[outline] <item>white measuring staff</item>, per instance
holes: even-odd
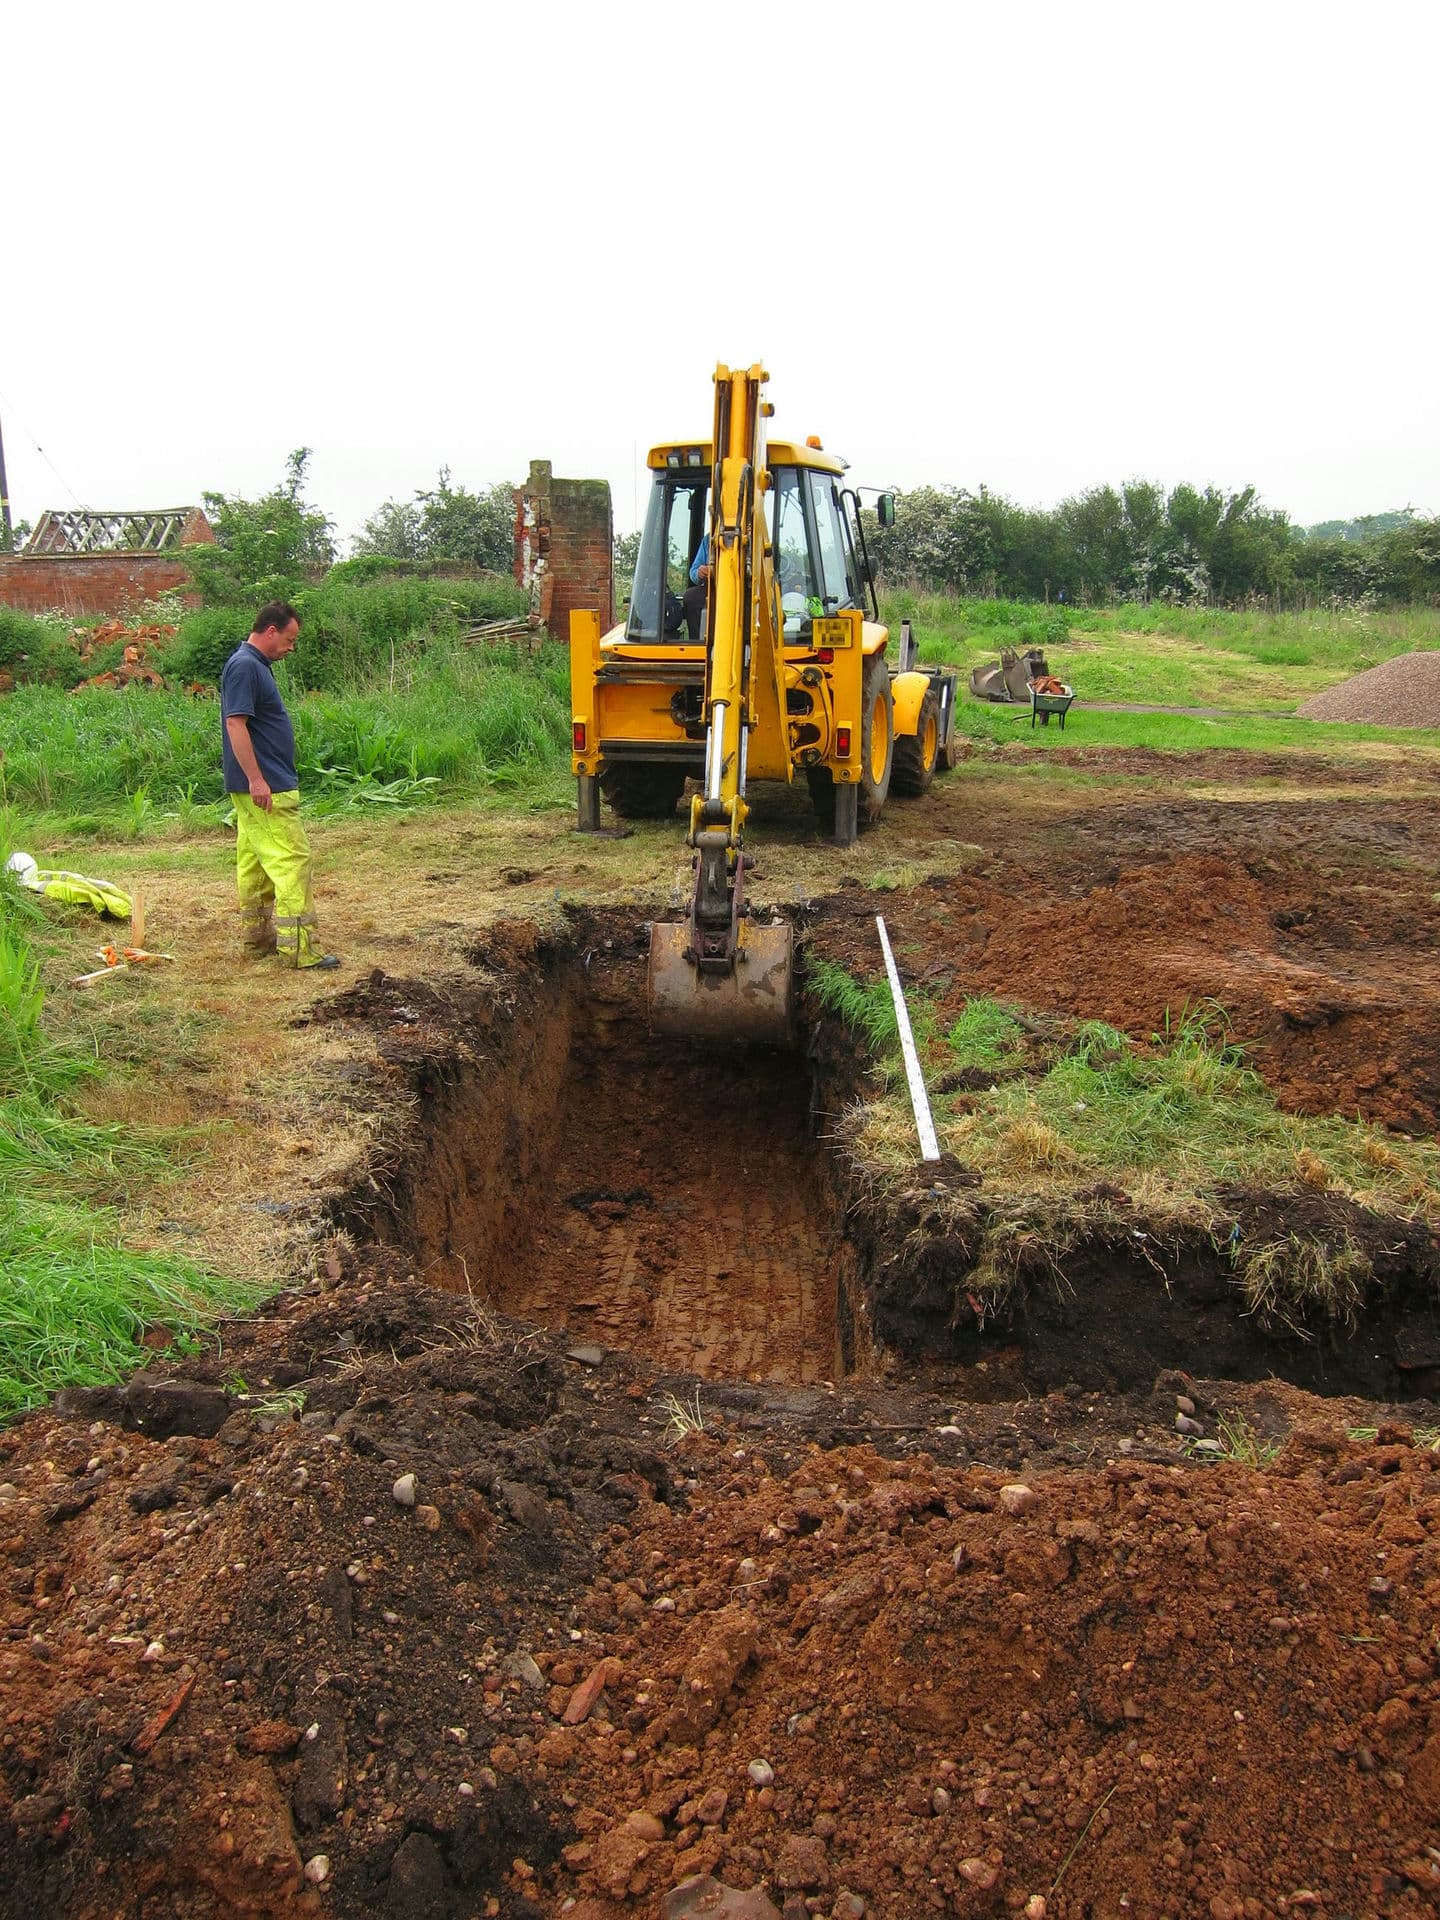
[[[897,1021],[913,1110],[924,1161],[938,1161],[941,1157],[902,988],[883,917],[877,914],[876,923],[883,952]]]

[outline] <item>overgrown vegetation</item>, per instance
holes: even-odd
[[[44,997],[34,942],[42,926],[37,908],[6,876],[0,875],[0,1419],[33,1404],[67,1384],[91,1384],[120,1377],[141,1363],[146,1329],[161,1327],[190,1337],[219,1310],[254,1302],[256,1291],[206,1271],[193,1261],[124,1243],[115,1208],[177,1175],[177,1140],[171,1136],[93,1124],[81,1117],[70,1100],[80,1081],[100,1070],[96,1057],[48,1038],[43,1021]]]
[[[523,611],[524,597],[510,580],[434,580],[385,575],[365,582],[341,575],[291,596],[301,618],[301,641],[286,664],[287,683],[297,691],[336,691],[389,685],[426,656],[452,654],[460,647],[463,633],[473,623],[512,617]],[[225,661],[248,633],[251,607],[241,610],[207,607],[184,616],[175,643],[161,661],[171,683],[216,685]]]
[[[535,652],[490,648],[397,654],[393,675],[379,688],[292,697],[302,789],[310,803],[324,807],[346,798],[360,804],[393,799],[419,800],[445,790],[546,791],[563,767],[569,733],[567,660],[561,648],[547,647]],[[94,831],[104,816],[141,807],[141,822],[155,827],[168,819],[187,829],[227,817],[219,766],[219,717],[215,698],[138,692],[126,695],[92,689],[68,696],[46,688],[23,687],[0,705],[0,798],[22,810],[62,816],[71,831]]]
[[[569,720],[567,660],[563,648],[465,645],[461,622],[513,610],[516,591],[508,581],[452,582],[382,575],[366,583],[341,576],[309,591],[301,646],[278,671],[295,715],[305,804],[319,808],[412,804],[460,793],[510,792],[562,803],[567,794]],[[1421,744],[1416,734],[1267,717],[1383,657],[1440,642],[1440,615],[1422,610],[1289,616],[1151,607],[1082,611],[907,594],[891,595],[883,609],[892,622],[914,618],[928,657],[968,665],[1008,646],[1044,645],[1054,669],[1079,686],[1086,703],[1107,699],[1229,708],[1227,718],[1099,711],[1087,703],[1069,728],[1030,729],[1028,710],[962,700],[958,724],[971,738],[1049,747],[1103,744],[1162,748],[1353,749],[1375,739]],[[137,690],[124,693],[23,685],[0,704],[0,802],[52,817],[56,831],[189,832],[229,817],[219,781],[218,722],[213,695]],[[186,669],[181,683],[219,669],[245,620],[222,608],[187,615],[170,658]],[[83,670],[63,628],[16,615],[0,631],[64,650],[72,676]]]
[[[177,603],[149,608],[138,618],[163,636],[146,641],[146,664],[164,672],[167,691],[70,688],[119,662],[126,641],[93,649],[85,628],[0,610],[0,665],[20,686],[0,708],[0,804],[60,817],[61,831],[95,831],[106,821],[132,837],[176,822],[186,832],[229,817],[220,782],[219,723],[213,693],[225,661],[245,637],[256,606],[273,596],[291,599],[301,614],[301,645],[276,674],[294,713],[302,791],[311,810],[417,804],[448,790],[549,792],[561,774],[569,733],[566,655],[559,646],[470,645],[466,636],[476,624],[513,618],[525,610],[526,598],[507,575],[441,578],[432,566],[455,552],[468,562],[480,533],[495,544],[503,486],[474,497],[442,475],[436,492],[422,496],[426,556],[417,566],[373,553],[336,565],[329,521],[304,498],[307,449],[292,454],[283,483],[257,501],[206,495],[217,543],[185,550],[205,605],[186,611]]]
[[[210,491],[203,495],[207,515],[215,535],[214,544],[190,545],[181,551],[207,606],[252,609],[270,599],[291,599],[326,571],[336,558],[332,524],[325,513],[303,499],[310,449],[300,447],[289,456],[284,481],[254,502]]]
[[[1017,1287],[1025,1270],[1051,1267],[1088,1232],[1113,1232],[1119,1219],[1142,1252],[1152,1235],[1210,1233],[1232,1267],[1247,1310],[1263,1324],[1302,1332],[1320,1323],[1353,1327],[1372,1276],[1368,1258],[1343,1229],[1247,1239],[1226,1193],[1245,1186],[1280,1193],[1326,1193],[1389,1212],[1440,1222],[1440,1150],[1433,1142],[1397,1140],[1363,1124],[1285,1114],[1227,1036],[1219,1007],[1190,1009],[1143,1045],[1101,1022],[1038,1022],[990,998],[973,997],[942,1032],[933,1004],[913,995],[910,1004],[942,1149],[981,1175],[984,1219],[970,1285],[991,1312]],[[898,1048],[885,980],[859,983],[834,965],[812,963],[807,977],[821,1004],[847,1021],[886,1069],[881,1097],[850,1115],[844,1131],[869,1160],[901,1171],[915,1162],[914,1129],[902,1078],[895,1069]]]

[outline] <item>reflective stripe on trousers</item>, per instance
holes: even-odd
[[[321,957],[313,943],[312,854],[298,811],[299,793],[294,791],[273,794],[271,809],[263,809],[247,794],[231,794],[237,817],[237,875],[244,945],[264,952],[274,945],[284,964],[300,967],[312,965]]]

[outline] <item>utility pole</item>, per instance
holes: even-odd
[[[0,551],[7,552],[13,551],[13,530],[11,510],[4,460],[3,431],[0,431]]]

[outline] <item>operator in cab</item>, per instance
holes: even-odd
[[[702,537],[689,569],[690,585],[682,596],[683,618],[689,640],[697,644],[702,639],[702,619],[708,593],[708,584],[711,570],[709,562],[709,539],[707,530]]]

